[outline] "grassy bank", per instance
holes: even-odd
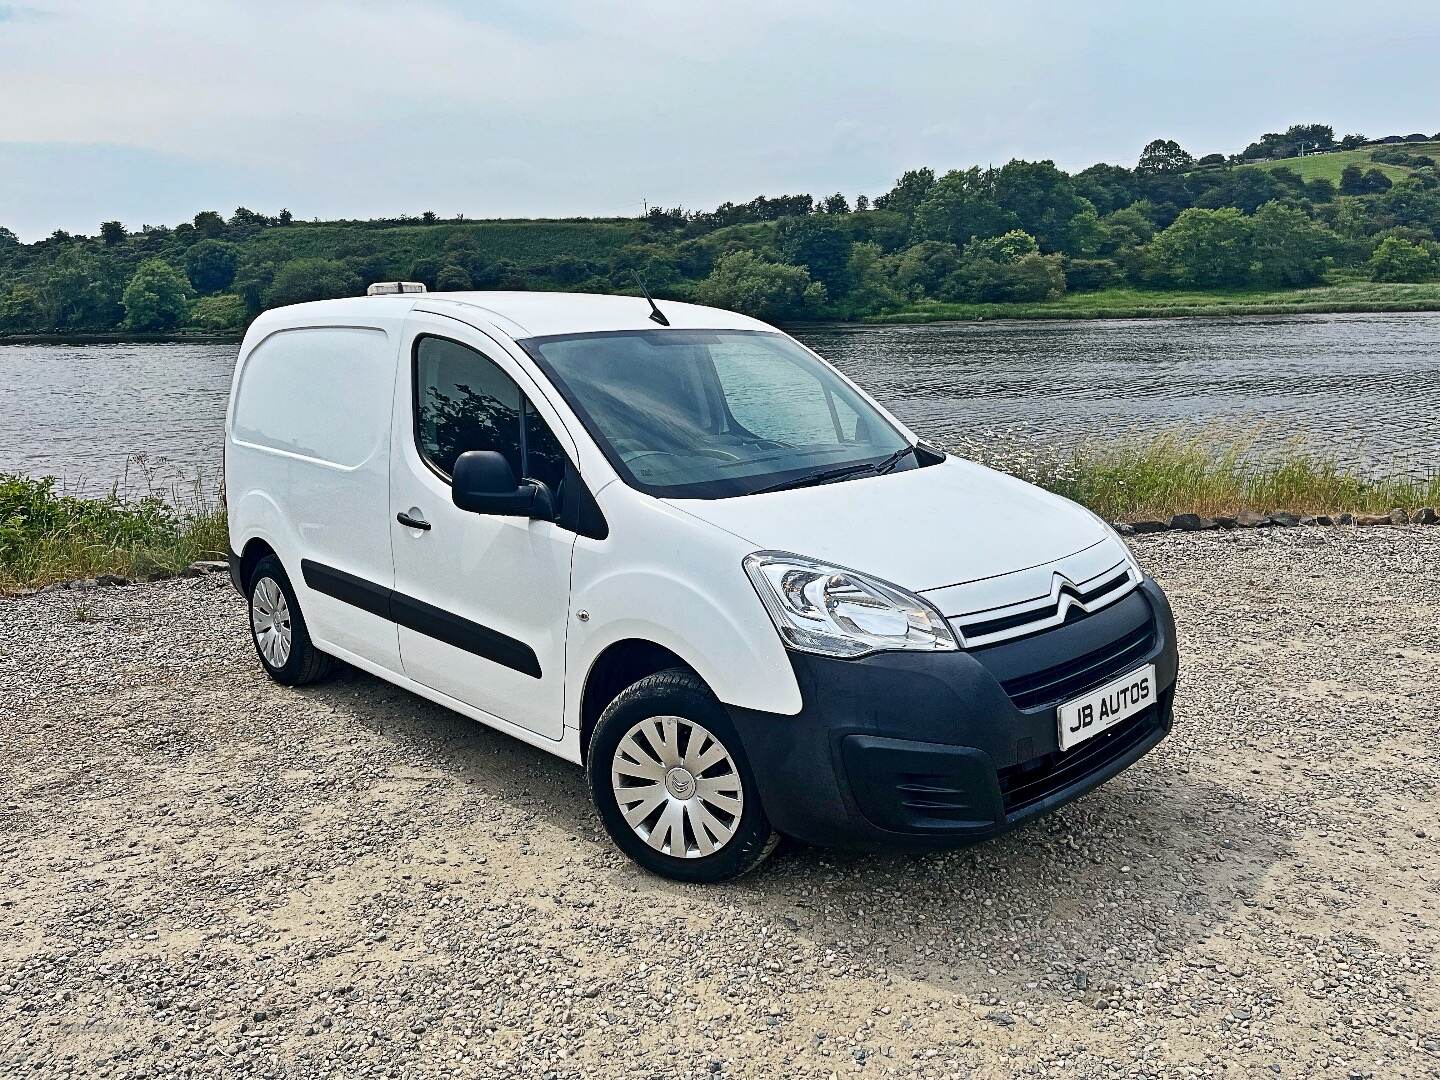
[[[1034,303],[959,303],[923,302],[898,312],[870,317],[872,323],[919,323],[959,320],[1028,319],[1099,319],[1363,312],[1407,312],[1440,310],[1440,282],[1413,284],[1354,282],[1283,291],[1262,289],[1191,291],[1184,290],[1162,291],[1122,288],[1068,294],[1054,301]]]
[[[94,500],[57,493],[52,480],[0,474],[0,593],[54,582],[109,573],[134,578],[173,576],[196,560],[225,558],[227,544],[223,509],[197,495],[182,500],[183,509],[153,494],[131,500],[114,493]]]
[[[1254,442],[1242,439],[1218,444],[1210,437],[1178,432],[1135,441],[1085,446],[1063,459],[1039,462],[1014,471],[1049,489],[1083,504],[1111,522],[1165,518],[1177,513],[1232,516],[1246,510],[1264,514],[1282,510],[1302,515],[1335,512],[1385,512],[1392,508],[1440,507],[1440,470],[1422,478],[1372,478],[1295,443],[1281,448],[1267,447],[1263,461],[1254,459]]]
[[[1221,440],[1181,430],[1141,440],[1090,445],[1064,456],[1051,456],[1026,444],[1005,444],[992,439],[953,449],[1084,504],[1109,521],[1138,521],[1189,512],[1210,516],[1283,510],[1299,514],[1381,511],[1440,506],[1440,470],[1420,479],[1367,477],[1297,443],[1277,448],[1267,444],[1264,458],[1256,461],[1254,440]],[[223,508],[193,492],[181,508],[152,494],[131,500],[112,493],[100,499],[84,499],[56,492],[52,481],[0,475],[0,593],[41,586],[53,582],[110,573],[139,579],[174,575],[196,560],[224,558],[227,546]]]

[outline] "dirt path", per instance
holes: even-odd
[[[856,858],[792,848],[734,887],[703,889],[647,878],[612,850],[591,816],[580,771],[354,671],[300,693],[269,684],[250,653],[241,602],[221,577],[0,602],[0,1076],[619,1076],[1080,1076],[1411,1077],[1440,1075],[1440,691],[1440,529],[1331,529],[1163,536],[1136,549],[1172,595],[1181,632],[1182,676],[1175,734],[1133,769],[1061,813],[980,848],[928,857]]]

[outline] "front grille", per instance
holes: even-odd
[[[998,778],[1006,815],[1012,815],[1076,784],[1112,763],[1144,740],[1160,722],[1164,704],[1163,700],[1068,751],[1059,751],[999,771]]]
[[[1025,711],[1056,705],[1103,684],[1137,665],[1153,648],[1155,637],[1154,617],[1098,648],[1056,665],[1014,677],[1002,682],[1002,687],[1018,709]]]
[[[1061,625],[1100,611],[1130,593],[1139,582],[1128,565],[1118,564],[1077,585],[1055,574],[1050,597],[1038,601],[1026,601],[1027,607],[1002,614],[976,612],[951,618],[950,623],[968,647],[984,646],[1021,637]]]
[[[1087,605],[1126,584],[1131,580],[1128,568],[1119,574],[1099,584],[1081,591],[1067,584],[1062,586],[1055,601],[1042,609],[1023,612],[996,619],[962,623],[962,631],[968,641],[1051,620],[1057,615],[1065,597],[1080,601],[1081,606],[1068,605],[1067,622],[1088,613]]]

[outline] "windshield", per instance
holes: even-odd
[[[718,498],[754,493],[767,488],[829,480],[849,465],[863,476],[869,464],[908,467],[912,459],[896,460],[910,447],[907,439],[844,380],[788,337],[777,333],[741,331],[646,330],[531,338],[521,343],[561,391],[616,470],[632,486],[655,496],[678,498]]]

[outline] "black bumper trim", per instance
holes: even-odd
[[[1166,736],[1171,727],[1177,664],[1173,618],[1160,588],[1148,578],[1130,598],[1090,617],[1021,640],[970,653],[883,653],[851,661],[791,653],[804,704],[794,717],[731,708],[768,815],[778,831],[821,845],[878,849],[923,849],[967,844],[993,836],[1077,798],[1133,764]],[[1094,655],[1131,631],[1141,614],[1150,631],[1145,652],[1124,651],[1118,660],[1132,669],[1148,662],[1156,666],[1157,705],[1065,754],[1060,754],[1055,706],[1021,708],[1004,685],[1026,674]],[[1095,686],[1121,672],[1093,671]]]

